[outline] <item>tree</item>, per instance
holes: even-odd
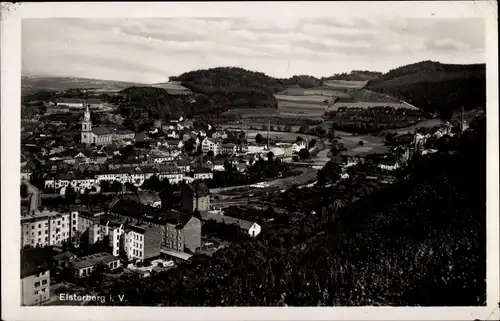
[[[297,136],[296,141],[294,142],[298,143],[304,141],[304,140],[301,136]]]
[[[286,125],[283,130],[285,132],[291,132],[292,130],[292,129],[290,125]]]
[[[171,209],[174,202],[174,189],[167,178],[166,178],[161,181],[161,191],[159,194],[159,196],[162,202],[162,208],[167,209]]]
[[[268,162],[268,163],[272,164],[274,160],[274,153],[271,151],[269,151],[266,156],[267,156]]]
[[[259,132],[255,137],[255,141],[259,144],[261,144],[263,141],[263,137]]]
[[[309,143],[309,148],[313,148],[316,144],[316,139],[313,138]]]
[[[308,149],[307,148],[303,148],[299,151],[299,155],[300,159],[306,159],[310,157],[310,154]]]
[[[208,157],[214,157],[214,152],[211,150],[209,150],[206,155]]]
[[[123,186],[119,181],[115,180],[111,185],[110,187],[110,191],[114,193],[118,193],[123,191]]]
[[[110,189],[110,183],[108,181],[104,180],[103,179],[100,183],[101,192],[108,192]]]
[[[303,125],[300,127],[298,132],[304,134],[308,132],[309,128],[309,126],[305,125]]]
[[[138,189],[135,185],[129,182],[126,182],[125,184],[125,188],[126,190],[131,192],[136,193]]]
[[[162,187],[162,184],[157,175],[153,175],[143,183],[141,187],[147,190],[152,191],[158,192],[161,191]]]
[[[195,149],[196,145],[196,141],[195,139],[191,137],[186,141],[184,143],[184,150],[188,153],[190,153]]]
[[[24,183],[22,183],[20,188],[21,198],[25,198],[28,197],[28,186]]]
[[[361,139],[358,143],[358,145],[363,146],[364,144],[364,143]]]

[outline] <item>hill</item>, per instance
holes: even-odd
[[[219,67],[215,68],[192,71],[174,77],[170,77],[170,81],[180,82],[182,86],[186,87],[194,93],[202,95],[208,99],[211,104],[218,106],[224,111],[231,109],[244,108],[277,108],[276,100],[272,94],[285,88],[282,82],[263,73],[246,70],[242,68],[232,67]]]
[[[39,77],[21,76],[21,91],[23,96],[29,94],[45,91],[52,91],[57,92],[75,88],[86,89],[93,89],[99,92],[115,92],[138,84],[129,82],[105,80],[71,77]]]
[[[446,64],[430,61],[425,61],[393,69],[379,77],[368,82],[367,88],[373,91],[389,95],[406,101],[428,112],[436,112],[445,118],[450,117],[453,112],[462,106],[467,110],[485,106],[486,100],[486,64],[460,65]]]

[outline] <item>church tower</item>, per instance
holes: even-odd
[[[86,144],[91,144],[92,142],[92,124],[89,109],[87,105],[86,111],[84,113],[84,117],[82,122],[81,139],[81,143]]]

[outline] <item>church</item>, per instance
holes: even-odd
[[[92,144],[99,145],[108,145],[121,140],[126,140],[128,139],[133,140],[135,137],[135,133],[129,130],[117,130],[116,128],[98,127],[92,127],[92,124],[90,112],[87,105],[84,115],[82,123],[81,138],[81,142],[88,145]]]

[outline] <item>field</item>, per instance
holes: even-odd
[[[323,86],[324,87],[319,87],[304,89],[304,94],[307,95],[315,95],[331,97],[348,98],[351,96],[347,93],[337,90],[336,90]]]
[[[360,89],[366,86],[367,82],[368,81],[358,81],[338,80],[329,80],[324,82],[324,86],[326,86],[330,88],[347,89]]]
[[[312,104],[318,103],[322,103],[326,100],[329,100],[330,97],[319,95],[307,95],[301,96],[281,95],[275,95],[275,98],[279,101],[288,101],[306,103],[314,103]]]
[[[160,83],[151,85],[152,87],[165,89],[169,94],[176,95],[187,95],[193,93],[189,89],[181,85],[180,82],[168,82],[164,83]]]
[[[409,132],[413,133],[415,129],[423,127],[430,128],[431,128],[443,125],[444,123],[441,119],[435,118],[433,119],[425,120],[420,122],[416,124],[415,125],[397,129],[391,129],[385,130],[380,133],[381,135],[385,135],[388,133],[396,133],[401,134]]]
[[[329,107],[328,106],[328,111],[335,111],[339,109],[340,108],[360,108],[381,107],[405,108],[408,109],[418,109],[411,105],[400,102],[338,102]]]

